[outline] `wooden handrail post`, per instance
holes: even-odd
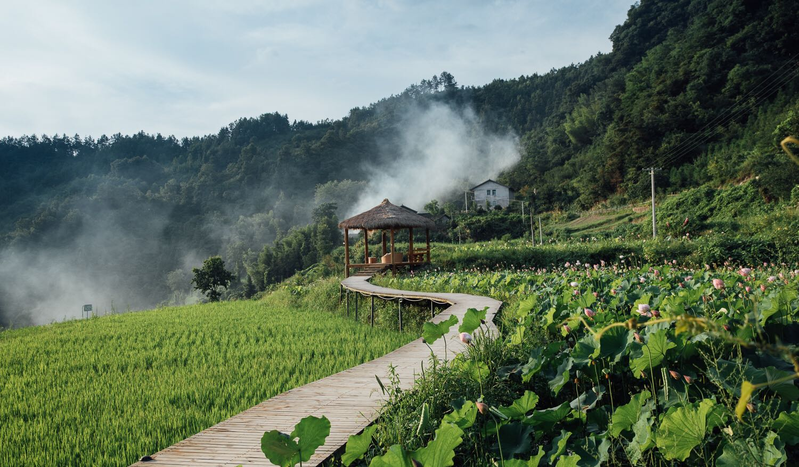
[[[349,278],[349,266],[350,262],[349,257],[349,241],[348,228],[344,229],[345,251],[345,278]]]
[[[402,298],[398,299],[398,315],[399,327],[399,331],[402,332],[402,307],[401,309]]]
[[[383,230],[381,230],[382,248],[382,256],[385,256],[386,252],[386,238],[385,231]]]

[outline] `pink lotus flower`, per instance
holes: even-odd
[[[745,290],[747,293],[751,293],[752,289],[750,286],[746,286],[745,289]]]
[[[598,298],[598,292],[593,292],[594,297],[597,298]]]
[[[473,339],[471,335],[469,333],[463,332],[459,335],[461,342],[465,343],[463,344],[471,345]]]
[[[688,224],[689,220],[689,219],[690,218],[686,217],[683,223],[683,226],[686,226]]]
[[[760,287],[761,291],[764,292],[766,291],[766,286],[765,284],[761,284]]]
[[[475,404],[480,414],[485,415],[488,411],[488,405],[483,402],[476,402]]]
[[[564,324],[562,327],[563,329],[566,333],[570,333],[572,331],[570,327],[568,325]]]
[[[767,277],[767,281],[771,283],[775,282],[777,280],[776,276],[772,276],[774,275]]]
[[[682,375],[678,372],[674,370],[669,370],[669,373],[673,379],[678,380],[680,379]]]
[[[642,343],[642,340],[640,335],[637,331],[635,332],[634,333],[634,338],[636,342],[641,343]]]
[[[652,312],[651,312],[654,317],[658,317],[660,316],[660,312],[657,310],[652,310]]]
[[[750,275],[752,271],[751,268],[741,268],[739,271],[740,274],[745,277],[749,276],[749,273]]]
[[[717,278],[712,280],[712,284],[715,289],[720,290],[724,289],[725,287],[723,280]]]
[[[638,305],[638,313],[642,315],[645,315],[650,312],[651,308],[648,304],[643,304],[643,303]]]
[[[590,309],[586,308],[584,310],[585,315],[590,318],[593,318],[596,314],[596,312]]]
[[[579,283],[574,281],[572,283],[571,281],[569,285],[572,287],[576,287],[575,288],[579,286]]]
[[[683,375],[683,379],[684,379],[686,383],[691,384],[692,384],[694,380],[691,376],[685,375]]]

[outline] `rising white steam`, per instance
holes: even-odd
[[[487,132],[472,109],[456,110],[446,105],[437,103],[424,108],[413,108],[403,118],[399,147],[384,148],[392,156],[389,164],[370,167],[367,188],[348,215],[356,214],[376,206],[385,198],[398,205],[403,204],[420,211],[432,199],[440,199],[457,194],[463,196],[464,187],[475,185],[515,165],[521,159],[518,136],[511,134],[496,134]]]

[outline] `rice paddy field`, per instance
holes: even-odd
[[[367,326],[324,311],[303,309],[287,301],[272,300],[221,303],[176,307],[0,332],[0,466],[128,465],[142,456],[152,454],[279,393],[376,358],[412,340],[416,336]]]

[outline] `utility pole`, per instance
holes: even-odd
[[[530,210],[530,221],[531,237],[531,241],[533,246],[535,246],[534,224],[533,221],[533,213],[531,208]]]
[[[650,172],[651,184],[651,194],[652,216],[652,235],[655,239],[657,234],[656,225],[656,217],[655,194],[655,184],[654,175],[655,171],[662,170],[659,168],[651,167],[642,170],[647,170]]]
[[[539,241],[540,245],[543,245],[543,238],[541,222],[541,218],[539,215],[538,219],[539,227]]]

